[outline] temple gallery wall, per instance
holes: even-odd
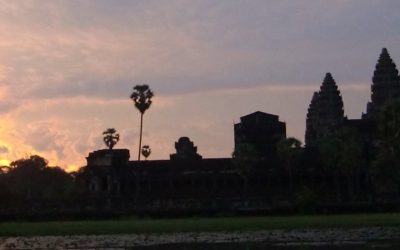
[[[349,206],[385,202],[399,203],[399,186],[393,176],[385,172],[396,166],[390,166],[380,158],[388,150],[399,150],[398,141],[390,141],[391,126],[398,126],[396,115],[397,102],[400,97],[400,78],[397,69],[386,48],[383,48],[373,73],[371,89],[371,100],[366,106],[366,113],[360,115],[360,119],[348,119],[345,115],[340,90],[331,73],[326,73],[319,90],[314,93],[306,115],[305,145],[301,146],[295,138],[286,138],[286,124],[276,115],[259,111],[243,116],[233,129],[235,146],[233,158],[206,159],[201,156],[201,151],[190,138],[183,136],[175,142],[176,152],[170,154],[170,160],[148,160],[136,161],[130,160],[130,152],[126,149],[104,149],[91,152],[87,158],[87,165],[78,172],[76,182],[80,189],[86,205],[95,204],[106,207],[129,207],[139,210],[211,210],[272,209],[303,206],[327,207],[340,204]],[[379,183],[384,183],[385,190],[381,190]],[[381,127],[387,127],[383,133]]]
[[[381,52],[372,75],[371,96],[364,113],[357,119],[350,119],[346,117],[339,85],[331,73],[326,73],[319,89],[315,90],[305,116],[306,128],[304,146],[299,140],[286,136],[286,124],[280,120],[278,115],[257,111],[240,117],[240,121],[231,128],[235,146],[231,157],[210,159],[202,156],[202,150],[186,134],[174,141],[175,152],[171,152],[169,160],[147,160],[152,150],[148,145],[143,145],[143,151],[130,152],[126,149],[113,148],[120,138],[117,131],[111,127],[102,133],[106,148],[88,153],[86,166],[73,173],[67,173],[61,168],[48,166],[48,162],[42,157],[35,155],[15,161],[8,166],[0,167],[0,220],[68,218],[108,218],[115,215],[173,216],[227,214],[238,215],[251,214],[282,214],[304,212],[316,213],[394,211],[400,211],[400,79],[398,69],[385,47]],[[142,118],[145,111],[150,107],[153,94],[148,85],[136,85],[131,97]],[[139,160],[138,154],[142,153],[144,159]]]

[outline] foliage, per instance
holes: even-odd
[[[377,120],[378,124],[378,131],[375,155],[376,155],[372,163],[369,173],[372,185],[376,194],[382,199],[392,199],[399,196],[400,170],[400,99],[394,99],[396,100],[391,100],[385,103],[379,111]]]
[[[136,108],[143,114],[149,108],[152,103],[152,100],[151,100],[154,95],[154,94],[151,90],[148,85],[137,85],[133,87],[133,92],[130,97],[133,101]]]
[[[391,140],[398,142],[399,142],[400,136],[400,98],[388,101],[383,105],[379,112],[378,117],[379,130],[380,134],[384,139]]]
[[[293,137],[289,137],[280,141],[277,146],[277,151],[279,158],[283,161],[285,161],[286,165],[291,165],[292,162],[297,160],[299,157],[301,153],[301,142],[297,139]]]
[[[296,193],[295,198],[295,202],[297,209],[298,207],[299,212],[315,212],[316,207],[318,198],[316,194],[313,190],[303,187],[300,191]]]
[[[338,169],[341,173],[350,175],[356,173],[363,164],[363,157],[362,152],[361,143],[358,139],[356,132],[348,128],[344,127],[331,136],[324,139],[321,144],[320,150],[324,166],[328,169]]]
[[[394,198],[399,195],[400,171],[400,159],[398,155],[393,154],[393,152],[388,152],[383,149],[381,149],[378,154],[369,170],[369,175],[371,180],[371,184],[375,193],[379,199],[383,200],[388,199],[390,200]]]
[[[103,133],[103,140],[107,147],[111,150],[116,144],[119,141],[120,137],[120,136],[114,128],[107,128]]]
[[[254,145],[246,143],[242,143],[237,145],[232,155],[233,157],[233,162],[242,176],[248,176],[251,171],[260,161],[260,157],[257,150]]]
[[[343,127],[331,135],[321,140],[320,152],[322,165],[324,168],[325,172],[333,177],[333,182],[335,195],[339,202],[342,198],[342,190],[345,189],[347,197],[350,201],[352,199],[356,183],[354,179],[360,172],[360,171],[365,164],[365,160],[361,146],[362,144],[359,139],[357,132],[347,127]],[[341,186],[341,182],[346,184],[344,188]]]
[[[142,154],[145,158],[146,159],[150,156],[151,152],[151,149],[149,145],[144,145],[142,148],[141,152]]]
[[[45,199],[49,198],[54,199],[62,199],[71,185],[72,185],[72,178],[62,169],[58,167],[48,167],[48,161],[42,157],[34,155],[27,158],[23,158],[12,162],[10,165],[11,167],[8,172],[4,175],[3,182],[7,188],[7,192],[9,195],[23,199]]]
[[[297,162],[302,153],[301,142],[297,139],[293,137],[289,137],[280,141],[277,146],[277,152],[279,159],[283,162],[285,167],[290,171],[293,166],[293,164]]]
[[[293,181],[294,177],[295,165],[298,164],[299,159],[302,153],[301,142],[297,139],[293,137],[288,137],[290,138],[283,139],[278,143],[277,148],[277,153],[280,160],[282,162],[287,174],[289,181],[289,190],[292,191],[294,186]]]

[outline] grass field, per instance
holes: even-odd
[[[83,221],[21,222],[12,222],[0,223],[0,236],[23,236],[54,235],[113,234],[142,233],[164,233],[187,232],[204,232],[227,231],[249,231],[275,229],[325,228],[351,228],[381,226],[400,226],[400,213],[387,213],[383,214],[363,214],[341,215],[288,216],[253,217],[196,218],[176,219],[132,219]]]

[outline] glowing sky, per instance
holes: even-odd
[[[154,104],[145,115],[143,143],[151,146],[153,152],[149,159],[167,159],[174,150],[174,142],[181,136],[188,136],[194,141],[203,157],[229,157],[233,149],[233,124],[242,116],[258,110],[279,115],[287,124],[288,135],[303,140],[306,112],[313,92],[317,90],[326,72],[332,73],[343,95],[346,114],[351,118],[360,117],[369,99],[372,73],[382,47],[387,47],[394,61],[400,64],[400,0],[258,0],[247,1],[219,0],[171,0],[165,1],[91,0],[2,0],[0,7],[0,165],[34,153],[49,159],[51,164],[69,169],[84,165],[88,152],[104,147],[101,135],[106,128],[114,127],[121,133],[121,142],[115,147],[131,149],[131,158],[135,158],[138,143],[139,115],[129,98],[133,85],[147,83],[155,93]]]

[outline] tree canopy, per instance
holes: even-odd
[[[103,133],[103,140],[106,145],[110,150],[116,145],[120,138],[119,132],[118,134],[116,130],[117,129],[111,128],[107,128]]]

